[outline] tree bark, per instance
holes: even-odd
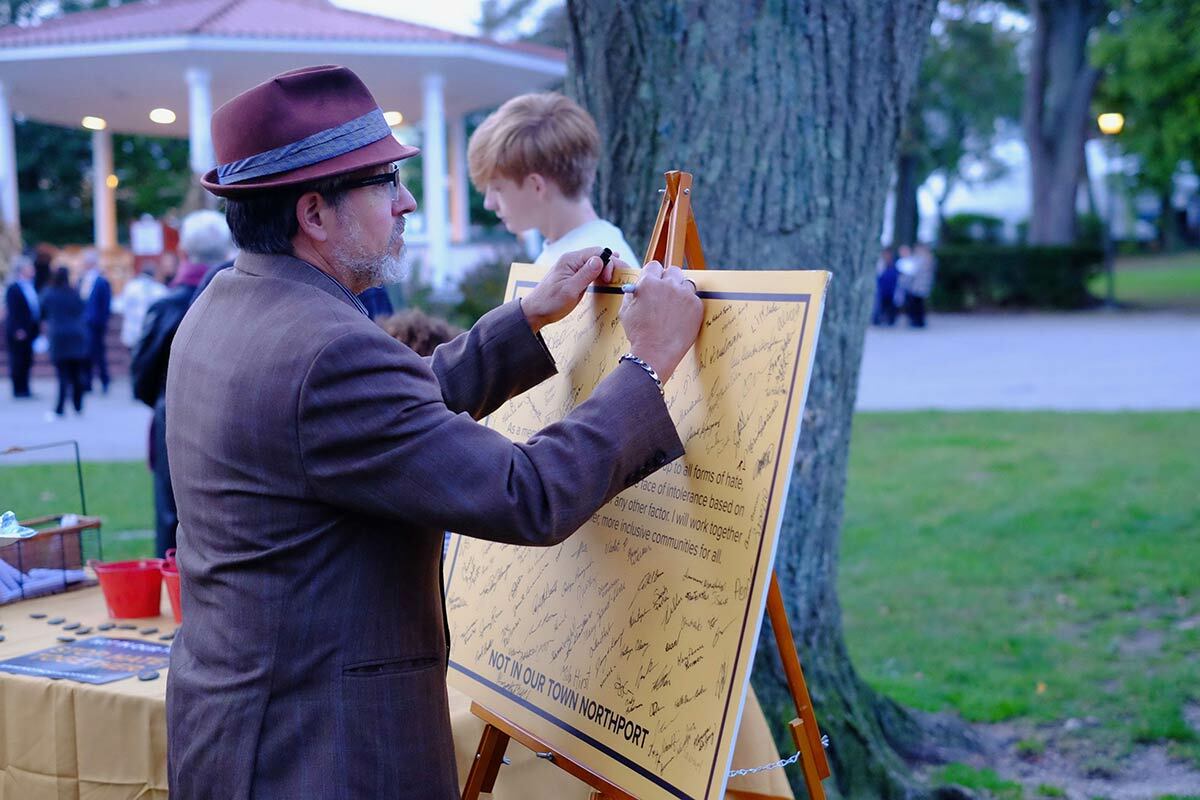
[[[1029,0],[1030,14],[1035,26],[1030,51],[1030,67],[1026,82],[1023,117],[1031,174],[1031,207],[1028,236],[1030,244],[1069,245],[1076,240],[1076,196],[1085,143],[1091,123],[1090,103],[1100,72],[1088,63],[1087,44],[1090,31],[1102,20],[1108,6],[1106,0]]]
[[[682,168],[696,175],[692,198],[708,263],[722,269],[823,268],[834,272],[775,564],[822,728],[829,734],[837,793],[854,798],[922,797],[928,794],[909,771],[904,759],[932,755],[922,721],[868,689],[852,667],[843,638],[836,578],[851,425],[864,337],[870,311],[881,219],[903,111],[913,90],[919,59],[934,10],[934,0],[827,0],[823,2],[746,2],[742,0],[568,0],[570,35],[568,88],[596,118],[603,145],[596,188],[599,212],[622,227],[635,247],[644,248],[655,218],[663,171]],[[768,717],[780,728],[794,713],[768,625],[753,677]]]

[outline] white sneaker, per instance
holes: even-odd
[[[52,411],[47,411],[44,415],[44,420],[48,423],[58,422],[66,418],[64,414],[58,414]]]

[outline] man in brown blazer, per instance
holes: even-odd
[[[227,218],[242,255],[196,299],[174,338],[167,383],[167,448],[180,520],[178,549],[185,621],[172,649],[167,703],[171,800],[451,798],[458,794],[444,679],[448,653],[440,571],[443,530],[535,547],[560,543],[615,494],[683,453],[660,388],[695,340],[702,304],[680,272],[649,263],[621,313],[632,351],[566,419],[517,444],[475,421],[555,372],[538,330],[570,313],[592,281],[612,279],[595,250],[567,254],[525,298],[494,309],[469,331],[424,360],[371,323],[354,295],[396,277],[406,214],[416,207],[392,163],[417,153],[395,141],[366,87],[344,67],[315,67],[278,76],[228,102],[212,116],[213,138],[220,164],[202,182],[228,201]]]

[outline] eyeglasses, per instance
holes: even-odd
[[[399,197],[400,182],[399,177],[399,168],[394,164],[389,172],[358,179],[353,179],[337,184],[336,191],[345,191],[357,188],[379,185],[390,185],[392,199]]]

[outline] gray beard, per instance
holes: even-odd
[[[395,224],[384,253],[370,253],[362,243],[361,229],[357,221],[352,219],[350,223],[352,234],[343,250],[337,254],[339,262],[358,280],[372,287],[378,286],[388,283],[398,283],[405,278],[405,270],[402,262],[404,225],[401,221]],[[398,244],[400,249],[393,256]]]

